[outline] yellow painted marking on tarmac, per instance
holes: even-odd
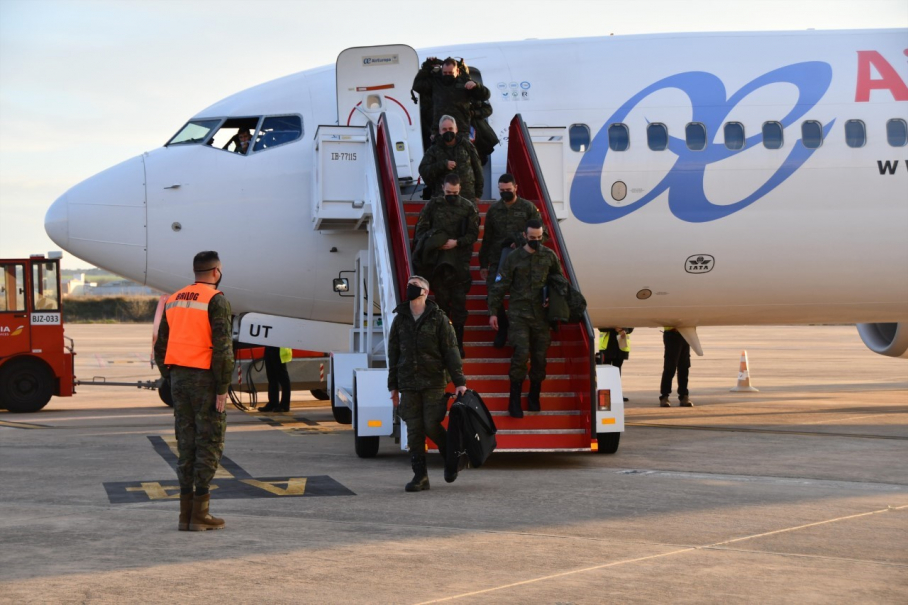
[[[253,479],[249,479],[239,480],[243,483],[256,487],[273,494],[280,496],[303,495],[305,492],[307,482],[307,478],[290,478],[285,481],[261,481]],[[282,484],[287,486],[285,489],[277,486]]]
[[[616,423],[616,419],[614,418],[603,418],[601,422],[604,425],[614,424]]]
[[[170,436],[164,435],[162,438],[172,452],[179,458],[179,454],[176,436]],[[233,479],[236,478],[219,464],[215,474],[213,478],[218,479]]]
[[[26,423],[7,421],[0,420],[0,427],[7,427],[25,429],[31,429],[50,428],[45,426]]]
[[[370,427],[381,427],[382,425],[382,421],[380,420],[369,420],[366,424]]]
[[[126,488],[126,492],[145,492],[148,496],[149,500],[174,499],[179,498],[180,486],[163,486],[157,482],[143,482],[140,487],[130,487]],[[173,494],[168,493],[168,490],[176,490]]]
[[[692,547],[680,549],[665,553],[625,560],[579,569],[564,572],[476,591],[451,596],[420,603],[419,605],[444,602],[498,591],[577,574],[609,568],[631,563],[646,561],[704,549],[710,549],[738,542],[817,526],[852,519],[869,516],[892,511],[908,509],[908,505],[904,505],[852,515],[827,520],[743,537],[698,547]]]

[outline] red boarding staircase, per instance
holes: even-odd
[[[593,332],[588,316],[582,323],[563,325],[555,332],[549,352],[546,377],[541,395],[541,413],[526,413],[521,420],[508,416],[509,371],[512,348],[495,349],[492,344],[495,334],[488,325],[487,288],[479,273],[478,252],[482,239],[485,213],[493,201],[483,201],[478,205],[482,222],[479,241],[475,244],[471,264],[473,283],[467,298],[469,316],[465,329],[464,346],[466,354],[464,366],[468,387],[480,393],[493,415],[498,429],[498,450],[525,451],[551,451],[590,450],[597,437],[591,431],[591,418],[593,413],[595,364],[592,350]],[[515,176],[522,197],[531,201],[539,208],[549,238],[546,243],[561,260],[567,278],[573,285],[577,283],[526,126],[518,113],[510,125],[507,171]],[[380,120],[378,131],[379,158],[389,229],[389,236],[395,257],[395,278],[403,295],[410,266],[409,243],[413,237],[418,216],[426,201],[405,199],[396,204],[400,197],[397,187],[389,187],[387,177],[396,176],[384,123]],[[401,219],[405,220],[406,234],[404,238]],[[526,391],[521,401],[526,408]],[[402,217],[396,208],[403,208]],[[530,386],[527,378],[524,389]]]

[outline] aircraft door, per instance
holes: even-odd
[[[342,50],[336,62],[338,124],[352,126],[363,125],[370,121],[376,124],[381,114],[385,113],[388,123],[398,175],[400,179],[417,179],[418,167],[423,155],[420,120],[418,107],[410,102],[410,89],[419,67],[419,59],[415,50],[405,45],[387,45],[385,46],[357,47]]]
[[[566,183],[570,181],[565,178],[565,161],[567,129],[563,127],[528,127],[532,141],[555,212],[556,218],[560,220],[566,219],[568,214],[565,202],[566,198]]]

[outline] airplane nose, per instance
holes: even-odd
[[[138,156],[114,166],[77,184],[54,202],[48,210],[45,219],[45,231],[56,244],[74,256],[124,277],[143,283],[146,277],[146,198],[144,157]]]
[[[69,248],[69,231],[68,212],[67,193],[57,199],[50,207],[47,212],[45,218],[45,230],[49,238],[58,246],[63,249]]]

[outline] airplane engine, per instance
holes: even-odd
[[[871,323],[857,324],[858,332],[865,345],[874,352],[883,355],[899,358],[908,358],[908,322],[898,323]]]

